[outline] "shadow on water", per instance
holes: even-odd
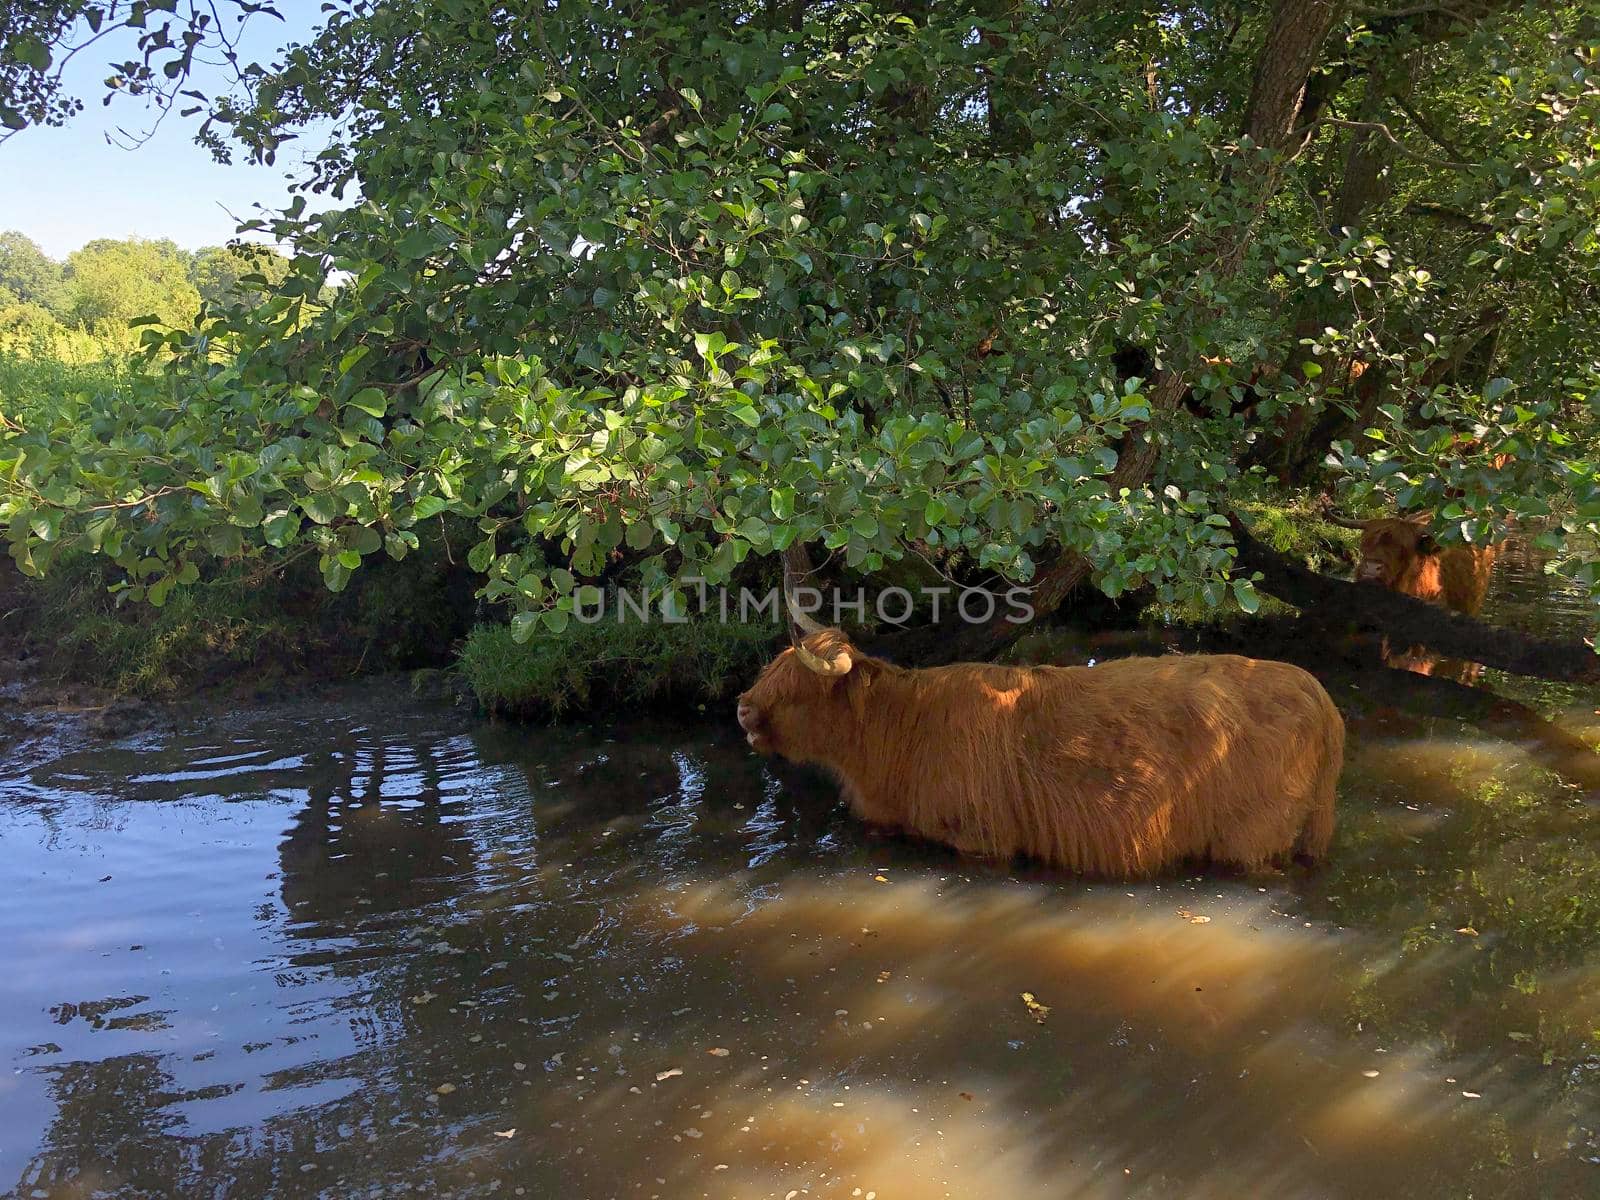
[[[645,724],[547,730],[476,726],[373,685],[108,743],[77,742],[69,729],[13,725],[0,793],[0,1053],[0,1184],[20,1197],[97,1195],[872,1196],[1593,1196],[1600,1177],[1600,814],[1523,753],[1451,721],[1353,721],[1338,843],[1328,868],[1255,880],[1208,874],[1130,886],[967,862],[934,848],[873,838],[847,819],[826,780],[751,757],[733,730]]]

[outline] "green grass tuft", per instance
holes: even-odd
[[[604,621],[589,624],[572,623],[560,634],[540,634],[521,645],[514,640],[508,625],[479,625],[467,636],[459,665],[483,709],[495,714],[548,719],[613,708],[661,707],[670,704],[703,704],[726,700],[745,687],[781,644],[782,631],[768,624],[722,624],[701,619],[676,624]]]

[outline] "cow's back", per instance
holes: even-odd
[[[1474,616],[1480,612],[1486,597],[1498,546],[1460,546],[1445,547],[1440,553],[1441,601],[1448,609]]]
[[[1292,850],[1312,811],[1325,811],[1327,828],[1311,851],[1319,854],[1331,829],[1332,794],[1342,761],[1343,723],[1327,694],[1310,674],[1292,665],[1237,656],[1174,656],[1117,660],[1088,668],[955,668],[943,681],[952,691],[948,705],[929,704],[934,724],[947,726],[930,737],[930,756],[944,761],[920,780],[906,823],[921,833],[985,854],[1023,853],[1080,870],[1109,874],[1144,874],[1182,857],[1221,858],[1253,866]],[[942,711],[966,714],[962,727],[933,715]],[[931,747],[941,740],[951,752],[933,756]]]

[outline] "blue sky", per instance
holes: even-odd
[[[226,242],[234,233],[237,220],[256,215],[258,203],[278,208],[287,202],[286,171],[306,152],[289,150],[272,169],[245,164],[219,165],[192,140],[199,118],[183,120],[174,111],[144,145],[129,151],[107,143],[106,134],[120,126],[139,133],[148,129],[157,115],[137,101],[121,100],[107,107],[100,104],[107,62],[132,55],[131,40],[96,46],[70,63],[66,86],[86,103],[83,111],[64,127],[26,129],[0,144],[0,230],[18,229],[58,260],[94,237],[166,237],[189,249]],[[284,41],[303,40],[320,18],[320,0],[277,0],[283,22],[257,15],[247,26],[242,49],[247,58],[267,59]],[[208,68],[196,74],[202,91],[214,91],[223,76]]]

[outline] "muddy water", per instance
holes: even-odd
[[[487,728],[381,685],[207,718],[110,742],[12,715],[0,732],[0,1189],[13,1195],[702,1197],[1584,1197],[1600,1193],[1600,809],[1508,746],[1451,723],[1356,712],[1343,794],[1343,827],[1329,868],[1264,879],[1183,876],[1133,887],[974,864],[932,849],[870,838],[844,816],[825,781],[753,759],[731,729],[635,724],[554,730]]]

